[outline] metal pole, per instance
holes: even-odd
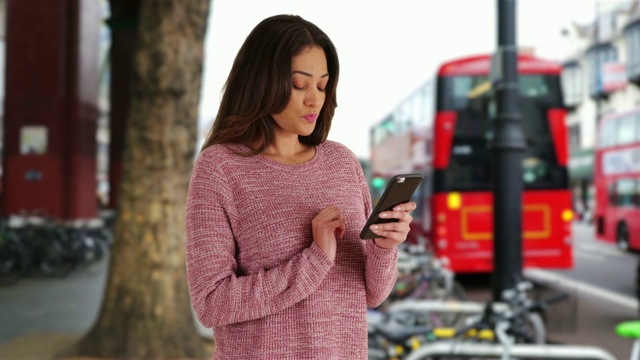
[[[498,0],[498,49],[494,59],[493,87],[496,89],[497,113],[495,121],[495,135],[490,145],[493,158],[494,258],[494,269],[492,282],[493,298],[498,301],[502,299],[502,291],[514,287],[522,276],[522,191],[523,187],[522,172],[522,158],[526,143],[522,127],[519,105],[516,34],[516,0]]]

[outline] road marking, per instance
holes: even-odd
[[[592,251],[599,253],[605,253],[609,255],[620,257],[625,257],[628,255],[621,251],[616,247],[610,246],[602,246],[602,244],[577,244],[576,247],[580,250]]]
[[[624,295],[580,281],[575,280],[547,271],[536,269],[525,269],[524,271],[525,275],[535,280],[540,280],[559,284],[566,287],[569,287],[596,297],[633,309],[638,309],[639,305],[638,300],[630,296]]]
[[[582,254],[591,253],[589,254],[595,253],[599,255],[603,255],[611,257],[624,258],[628,256],[618,250],[605,247],[601,247],[592,245],[578,245],[575,249]]]
[[[588,261],[595,261],[602,262],[606,260],[602,255],[603,254],[599,254],[590,252],[580,251],[580,258],[585,258],[590,260]]]
[[[602,257],[606,256],[610,258],[614,257],[615,258],[626,258],[626,256],[618,251],[616,250],[607,249],[587,248],[581,246],[575,249],[575,250],[581,254],[582,255],[588,254],[591,255],[596,255]]]
[[[602,248],[600,245],[601,244],[585,243],[578,243],[580,244],[576,244],[576,248],[583,249],[598,250]]]

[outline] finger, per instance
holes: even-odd
[[[324,209],[320,211],[316,217],[317,218],[324,220],[334,220],[341,216],[341,212],[340,212],[339,208],[338,208],[334,206],[328,206],[324,208]]]
[[[388,231],[381,229],[371,229],[375,234],[379,236],[379,238],[384,240],[386,241],[390,241],[397,244],[404,242],[406,240],[406,236],[399,232],[392,231]]]
[[[378,225],[380,225],[379,229],[386,231],[403,232],[407,233],[411,230],[410,229],[409,223],[399,222],[393,222],[389,223],[383,223]]]
[[[332,213],[339,209],[338,208],[334,206],[329,205],[322,209],[318,214],[319,215],[327,215]]]
[[[398,233],[402,234],[402,236],[406,237],[410,231],[410,227],[406,224],[395,222],[396,223],[392,223],[378,224],[377,231],[380,232],[382,231],[392,233],[390,232]]]
[[[373,232],[382,236],[389,236],[393,233],[395,238],[401,239],[399,238],[405,239],[409,233],[410,229],[409,223],[399,222],[392,222],[388,223],[381,223],[372,225],[370,228]],[[395,234],[400,234],[396,237]]]
[[[399,211],[387,211],[379,213],[379,216],[384,219],[391,218],[399,219],[402,222],[411,222],[413,219],[409,212]]]
[[[402,243],[402,241],[396,241],[392,239],[388,238],[376,238],[374,243],[380,247],[388,249],[395,247]]]
[[[400,204],[394,207],[393,210],[396,211],[402,211],[409,212],[414,210],[417,208],[417,204],[414,202],[408,202],[406,203]]]

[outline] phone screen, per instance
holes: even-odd
[[[378,216],[380,212],[392,210],[397,205],[410,201],[413,194],[422,180],[422,175],[418,173],[413,173],[409,174],[399,174],[394,176],[387,185],[380,199],[373,210],[372,214],[367,221],[360,234],[360,239],[372,239],[381,237],[372,232],[369,228],[372,224],[398,221],[398,219],[383,219]]]

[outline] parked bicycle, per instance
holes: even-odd
[[[93,219],[91,220],[78,220],[68,223],[65,228],[64,244],[66,249],[72,258],[72,262],[77,265],[90,262],[101,259],[105,254],[113,239],[108,235],[109,231],[103,226],[103,222],[99,219]]]
[[[406,356],[405,360],[462,359],[553,359],[608,360],[614,360],[613,355],[601,348],[590,346],[579,346],[555,344],[546,344],[546,329],[540,315],[551,304],[569,297],[566,293],[560,293],[537,301],[530,300],[526,294],[532,287],[531,283],[524,281],[517,284],[514,289],[507,289],[503,294],[501,302],[490,301],[481,306],[482,311],[478,314],[467,318],[468,324],[456,330],[453,340],[437,341],[423,344]],[[480,331],[489,331],[493,335],[481,338],[472,334],[471,330],[476,330],[475,335]]]
[[[0,286],[6,286],[11,285],[19,281],[27,272],[29,264],[29,254],[27,249],[21,243],[16,234],[13,230],[9,228],[6,219],[0,220]]]
[[[385,301],[378,309],[383,312],[393,303],[402,300],[425,300],[432,299],[437,300],[460,301],[466,300],[467,296],[463,286],[455,280],[455,274],[443,264],[441,260],[436,257],[431,253],[424,251],[416,251],[398,250],[398,262],[399,274],[393,289]],[[433,326],[451,326],[456,324],[460,319],[457,314],[449,313],[440,314],[433,312],[429,314]]]
[[[502,294],[502,300],[508,305],[504,308],[496,308],[493,301],[490,301],[485,304],[483,312],[479,315],[468,319],[469,324],[463,327],[457,331],[458,335],[466,334],[469,329],[484,329],[486,328],[495,330],[499,326],[503,326],[511,341],[515,343],[530,343],[541,344],[546,342],[546,327],[543,319],[542,314],[550,304],[569,298],[567,293],[560,293],[541,300],[533,301],[528,295],[533,288],[533,284],[528,281],[521,281],[512,289],[506,289]]]
[[[368,327],[369,345],[368,360],[398,360],[403,359],[411,353],[426,344],[445,339],[452,339],[456,334],[456,328],[436,326],[432,325],[428,312],[412,311],[391,311],[380,318],[371,320]],[[471,329],[467,335],[479,339],[493,339],[494,333],[488,329],[478,331]],[[476,309],[479,309],[480,304],[476,304]]]
[[[9,218],[9,226],[14,232],[23,248],[28,253],[27,266],[26,265],[27,272],[23,275],[55,277],[61,277],[66,275],[73,269],[73,265],[69,262],[69,256],[65,250],[62,238],[64,235],[58,228],[53,220],[39,213],[32,213],[28,214],[14,215]]]
[[[77,267],[99,259],[105,254],[112,241],[111,231],[100,220],[80,221],[65,224],[41,212],[16,214],[0,222],[0,286],[7,286],[15,283],[24,277],[31,276],[62,277],[67,275]]]

